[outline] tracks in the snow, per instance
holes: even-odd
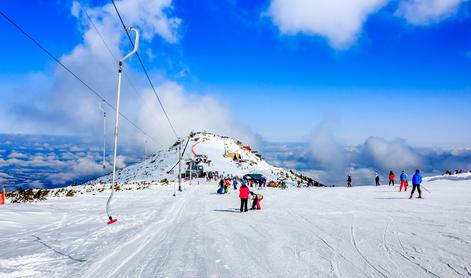
[[[436,277],[438,278],[439,276],[423,266],[419,263],[415,261],[415,258],[409,255],[402,242],[402,241],[398,235],[396,235],[397,238],[400,246],[402,250],[402,252],[395,250],[399,255],[411,263],[418,267],[426,273],[430,275],[431,276]]]
[[[366,273],[354,263],[342,254],[343,252],[327,241],[322,235],[332,236],[323,231],[316,225],[306,217],[300,214],[294,212],[288,209],[288,213],[294,217],[291,218],[297,221],[302,222],[297,219],[302,219],[304,223],[307,223],[310,231],[312,235],[313,235],[323,243],[332,253],[332,257],[329,262],[332,271],[335,277],[341,277],[342,275],[340,272],[337,261],[336,260],[337,256],[344,260],[346,262],[350,264],[360,272],[367,277],[368,277],[367,273]],[[312,228],[316,228],[315,232]]]
[[[82,277],[116,277],[120,271],[150,244],[158,238],[163,236],[164,238],[169,236],[169,234],[165,232],[165,229],[172,225],[173,222],[177,221],[187,201],[189,193],[185,195],[181,199],[174,202],[166,213],[161,214],[165,216],[160,220],[152,223],[148,223],[147,227],[139,231],[135,236],[118,246],[107,255],[100,260],[94,263]]]
[[[374,270],[381,276],[387,278],[388,276],[380,270],[374,265],[370,262],[368,258],[362,253],[358,247],[357,242],[355,238],[354,227],[354,221],[355,223],[354,217],[351,223],[350,232],[352,244],[354,247],[354,248],[356,251],[365,262],[368,265]]]

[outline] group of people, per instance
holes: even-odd
[[[252,205],[251,209],[254,210],[256,209],[259,210],[261,209],[260,203],[263,199],[265,197],[261,194],[258,194],[250,190],[246,183],[242,183],[242,184],[239,190],[239,195],[241,202],[240,208],[240,212],[247,212],[248,210],[248,203],[249,199],[252,199]]]
[[[247,185],[252,181],[251,187],[253,185],[253,181],[251,180],[248,181],[244,179],[239,179],[238,177],[234,177],[230,178],[229,177],[225,179],[220,179],[219,183],[219,187],[217,191],[218,194],[227,194],[231,186],[233,186],[233,189],[236,190],[239,183],[241,184],[239,191],[239,196],[241,200],[241,204],[240,209],[241,212],[248,212],[248,204],[250,198],[252,201],[252,210],[256,209],[260,210],[261,208],[260,203],[264,198],[262,194],[258,194],[250,190]]]
[[[413,187],[410,196],[411,199],[416,189],[419,195],[418,198],[422,198],[421,195],[421,190],[420,186],[422,182],[422,177],[418,168],[412,178],[412,183]],[[400,183],[399,192],[401,192],[404,188],[404,192],[406,192],[408,187],[408,177],[404,170],[403,172],[402,170],[400,177]],[[390,171],[389,176],[388,174],[389,181],[388,186],[395,186],[395,175],[393,171]],[[348,175],[347,180],[347,187],[352,187],[352,179],[351,175]],[[378,174],[376,174],[375,178],[375,182],[376,186],[380,186],[380,178]]]
[[[455,175],[464,173],[464,172],[461,168],[460,170],[456,169],[455,168],[454,172],[452,172],[448,170],[446,171],[444,175]],[[471,173],[471,169],[469,172]]]
[[[230,187],[233,186],[234,190],[237,190],[237,187],[239,183],[239,179],[237,178],[228,178],[224,179],[220,179],[219,184],[219,188],[217,192],[217,193],[222,194],[227,194]]]

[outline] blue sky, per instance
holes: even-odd
[[[230,111],[234,120],[270,141],[306,141],[319,124],[327,119],[335,118],[332,129],[339,141],[346,144],[360,144],[370,136],[377,136],[389,139],[404,138],[415,146],[471,147],[471,130],[466,120],[470,118],[471,88],[469,79],[471,75],[471,3],[464,1],[444,12],[439,10],[424,20],[417,22],[423,14],[401,14],[402,1],[385,1],[363,13],[364,19],[352,40],[339,46],[332,42],[331,30],[315,32],[309,32],[311,26],[301,26],[298,31],[284,32],[282,25],[276,22],[274,12],[270,13],[270,7],[283,0],[250,1],[216,0],[193,1],[175,0],[165,7],[165,14],[180,20],[173,41],[158,35],[143,42],[140,51],[146,63],[155,75],[155,83],[162,83],[169,80],[182,86],[186,92],[197,95],[215,97],[221,106]],[[20,1],[2,1],[0,8],[58,56],[68,55],[82,42],[86,26],[71,13],[72,1]],[[0,25],[4,38],[9,38],[9,43],[0,44],[1,59],[4,66],[0,67],[1,90],[10,92],[22,86],[32,73],[44,74],[45,86],[53,82],[47,79],[56,69],[51,60],[2,19]],[[0,96],[4,115],[18,101],[9,92]],[[109,1],[81,1],[81,6],[94,8],[104,6]],[[43,97],[38,91],[36,96],[26,98],[24,105]],[[121,39],[121,50],[129,49],[126,40]],[[305,5],[304,1],[291,1],[292,5]],[[12,133],[11,125],[0,132]],[[26,127],[18,130],[27,134],[30,130]],[[50,127],[44,127],[44,133],[49,133]],[[131,61],[133,67],[137,69],[135,61]],[[146,82],[137,81],[144,87]]]

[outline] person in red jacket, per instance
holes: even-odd
[[[394,186],[394,182],[395,176],[393,172],[394,171],[390,171],[389,176],[389,186],[392,186],[390,185]]]
[[[247,187],[245,183],[243,183],[239,190],[240,192],[239,196],[241,200],[240,212],[244,212],[243,211],[247,212],[248,210],[248,201],[250,193],[250,191],[248,187]]]

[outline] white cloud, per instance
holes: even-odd
[[[327,39],[332,47],[339,49],[349,48],[361,32],[363,26],[368,16],[376,12],[389,3],[397,3],[398,7],[394,14],[403,18],[413,25],[426,25],[440,21],[455,14],[463,3],[468,2],[468,0],[399,0],[395,1],[391,0],[271,0],[268,10],[266,14],[271,17],[273,22],[278,28],[282,34],[289,35],[295,35],[301,33],[307,35],[321,36]]]
[[[400,2],[398,9],[395,14],[404,18],[410,23],[416,25],[425,25],[439,21],[456,13],[460,5],[468,0],[404,0]]]
[[[76,160],[68,162],[65,168],[61,171],[57,173],[51,174],[48,176],[48,180],[53,184],[58,185],[62,185],[75,179],[78,179],[89,176],[97,176],[105,174],[109,171],[110,166],[111,165],[107,164],[107,168],[104,169],[101,163],[91,159],[87,158],[79,158]],[[123,166],[124,162],[124,158],[120,156],[118,158],[118,166]]]
[[[332,128],[332,126],[336,126],[336,119],[331,117],[326,119],[320,123],[311,136],[310,144],[310,148],[311,152],[315,159],[319,161],[328,171],[335,171],[337,172],[345,168],[345,160],[346,160],[344,148],[336,141]]]
[[[303,33],[309,35],[317,35],[325,37],[333,47],[341,49],[349,47],[355,40],[360,32],[365,21],[369,14],[374,13],[386,4],[389,0],[272,0],[267,13],[272,19],[274,23],[280,30],[283,34],[292,35],[299,33]]]
[[[160,93],[162,101],[166,105],[166,109],[174,123],[177,134],[189,134],[191,130],[198,131],[203,130],[223,135],[231,136],[249,144],[256,143],[258,139],[250,130],[239,123],[235,122],[228,108],[223,105],[215,98],[207,95],[203,95],[193,94],[185,92],[183,87],[173,82],[168,82],[156,88]],[[143,95],[140,101],[142,108],[139,112],[139,123],[155,138],[160,138],[162,144],[168,145],[176,140],[168,125],[168,124],[162,113],[158,118],[152,116],[152,111],[162,111],[155,100],[155,96],[149,92]]]
[[[28,156],[29,155],[19,152],[18,152],[14,150],[7,156],[10,158],[27,158]]]
[[[382,170],[405,169],[417,168],[422,166],[422,159],[420,155],[403,140],[398,139],[389,141],[378,137],[370,137],[364,143],[361,150],[364,158],[364,162],[368,162],[368,164],[373,165]]]
[[[3,183],[9,180],[13,179],[13,177],[5,173],[1,172],[0,173],[0,183]]]

